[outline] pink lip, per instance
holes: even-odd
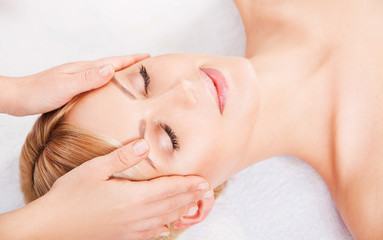
[[[207,82],[208,86],[208,87],[213,96],[215,96],[221,114],[223,114],[224,108],[226,103],[228,90],[228,86],[226,81],[225,78],[221,72],[215,69],[209,68],[205,68],[200,70],[202,71],[201,75]],[[215,91],[210,86],[209,88],[209,83],[214,85]]]

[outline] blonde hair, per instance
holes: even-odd
[[[47,193],[57,179],[74,168],[89,160],[98,156],[105,155],[113,151],[120,146],[117,142],[102,136],[96,134],[64,121],[64,117],[73,107],[77,99],[75,98],[65,106],[56,110],[42,115],[38,118],[27,137],[22,149],[19,162],[20,172],[21,189],[24,195],[24,202],[28,203],[38,198]]]
[[[47,193],[57,179],[81,164],[96,157],[107,154],[122,146],[119,142],[111,138],[95,133],[72,124],[65,121],[65,117],[73,107],[78,99],[78,96],[63,107],[51,112],[43,114],[38,118],[27,137],[24,144],[21,152],[19,165],[20,173],[21,189],[24,195],[24,202],[28,203],[42,196]],[[155,238],[158,239],[173,239],[178,235],[180,231],[174,231],[171,224],[169,229],[172,234],[168,237]],[[134,175],[135,172],[133,168],[130,175]]]

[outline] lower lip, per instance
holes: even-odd
[[[221,114],[223,114],[224,108],[227,100],[228,86],[225,78],[221,72],[215,69],[209,68],[205,68],[200,71],[204,72],[213,83],[217,92],[219,109]]]

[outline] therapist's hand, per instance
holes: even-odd
[[[112,178],[112,175],[133,166],[145,158],[149,152],[145,140],[137,140],[105,156],[88,161],[57,180],[51,189],[47,194],[26,206],[29,213],[22,216],[31,222],[29,223],[17,222],[18,229],[31,228],[29,235],[26,239],[79,239],[142,240],[167,234],[168,230],[164,225],[187,215],[191,208],[196,208],[196,202],[203,199],[203,194],[211,190],[208,183],[203,178],[195,176],[180,176],[164,177],[148,181],[133,182],[124,179]]]
[[[40,73],[35,74],[30,76],[14,78],[7,78],[2,87],[3,91],[0,90],[7,103],[0,104],[0,111],[17,116],[22,116],[48,112],[62,106],[77,94],[100,87],[110,81],[114,75],[114,72],[120,70],[148,57],[147,53],[127,56],[117,57],[110,57],[92,61],[86,61],[70,63],[55,67]]]

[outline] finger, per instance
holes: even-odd
[[[140,139],[126,145],[118,149],[107,155],[100,157],[98,157],[85,163],[96,172],[97,172],[96,177],[101,178],[105,180],[109,179],[115,173],[123,171],[135,165],[144,159],[147,155],[149,151],[149,147],[144,139]]]
[[[68,75],[64,75],[64,79],[65,85],[68,90],[72,96],[94,89],[98,88],[104,85],[111,80],[114,75],[115,70],[111,64],[108,64],[101,67],[93,68],[76,73]]]
[[[118,71],[131,65],[138,62],[150,57],[150,54],[132,54],[134,55],[118,56],[101,58],[101,59],[90,61],[81,61],[63,64],[64,65],[59,66],[64,73],[68,74],[72,74],[92,69],[101,67],[108,64],[111,64],[116,71]]]
[[[140,240],[145,240],[157,237],[164,237],[169,236],[170,233],[169,230],[166,226],[162,226],[162,227],[157,228],[153,230],[148,230],[139,232],[135,235],[137,235],[135,239]]]
[[[148,203],[170,198],[178,194],[184,193],[192,191],[209,189],[210,187],[207,181],[201,177],[197,176],[170,176],[166,177],[162,177],[148,181],[142,182],[136,182],[142,185],[141,189],[147,190],[140,196],[142,201]]]
[[[111,80],[114,75],[115,71],[117,71],[130,66],[135,63],[150,56],[151,55],[145,54],[138,54],[134,55],[119,57],[110,57],[98,60],[96,62],[92,68],[86,69],[70,75],[69,80],[65,80],[66,84],[65,85],[69,88],[68,91],[70,91],[72,96],[76,95],[83,92],[98,88],[104,85]],[[65,78],[67,79],[67,76]]]
[[[118,71],[127,67],[131,66],[131,65],[149,57],[150,57],[150,54],[134,54],[136,55],[120,56],[112,57],[108,57],[97,60],[96,59],[97,66],[102,66],[107,64],[111,64],[114,67],[115,71]]]
[[[150,218],[167,214],[174,212],[181,214],[187,214],[179,210],[204,198],[208,198],[213,196],[214,194],[213,190],[209,189],[205,190],[200,190],[179,194],[167,199],[165,199],[155,202],[149,203],[151,204],[146,204],[146,211],[143,210],[141,218]],[[185,215],[179,215],[180,217]]]
[[[134,226],[137,231],[141,231],[150,229],[154,229],[171,223],[174,222],[182,217],[187,216],[192,216],[198,213],[198,207],[197,203],[190,203],[190,204],[174,210],[171,212],[165,214],[150,218],[148,218],[139,222],[136,226]]]
[[[163,225],[166,224],[172,223],[184,216],[192,216],[197,214],[198,212],[198,206],[195,202],[191,204],[178,209],[177,210],[172,212],[155,218],[149,219],[146,221],[147,227],[155,228]]]

